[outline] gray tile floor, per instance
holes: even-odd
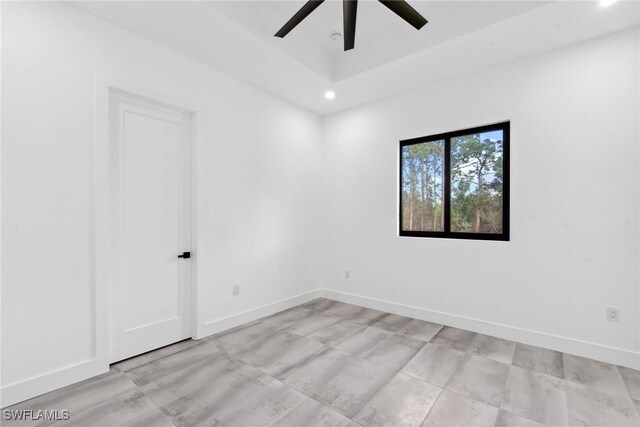
[[[319,299],[200,341],[186,341],[115,364],[108,373],[27,401],[7,409],[65,409],[70,411],[71,420],[54,423],[41,422],[3,423],[8,425],[143,426],[462,426],[541,426],[587,425],[612,426],[640,425],[640,372],[592,360],[396,315],[324,299]]]

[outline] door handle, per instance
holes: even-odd
[[[191,253],[189,252],[184,252],[180,255],[178,255],[178,258],[182,258],[186,259],[191,258]]]

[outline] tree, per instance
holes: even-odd
[[[404,146],[402,150],[403,180],[402,186],[403,196],[403,224],[407,230],[421,231],[442,230],[442,181],[444,140]]]
[[[481,134],[476,134],[452,139],[451,150],[452,198],[452,231],[475,232],[490,232],[497,233],[501,232],[502,222],[503,159],[502,161],[503,145],[501,140],[486,138],[481,141]]]

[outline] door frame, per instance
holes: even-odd
[[[200,170],[197,160],[197,154],[204,134],[203,121],[198,119],[204,108],[193,99],[185,99],[145,86],[116,79],[94,75],[94,118],[93,141],[91,149],[92,177],[91,187],[92,205],[92,265],[94,281],[91,296],[91,302],[94,315],[92,351],[93,358],[107,371],[111,362],[110,357],[110,293],[114,277],[112,258],[116,255],[111,245],[113,233],[111,197],[112,193],[112,171],[110,159],[112,151],[109,135],[110,122],[109,105],[111,94],[118,94],[191,115],[191,250],[191,338],[196,339],[202,338],[203,312],[198,296],[203,292],[198,280],[198,241],[197,237],[198,211],[198,175]]]

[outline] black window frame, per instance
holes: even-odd
[[[492,124],[410,139],[400,141],[399,150],[399,236],[476,240],[510,241],[510,220],[509,216],[510,206],[510,121]],[[451,213],[450,209],[451,201],[451,139],[457,137],[493,131],[503,131],[503,196],[502,233],[451,232]],[[417,231],[403,230],[403,162],[402,151],[404,147],[429,142],[441,141],[444,140],[443,203],[444,210],[443,231]]]

